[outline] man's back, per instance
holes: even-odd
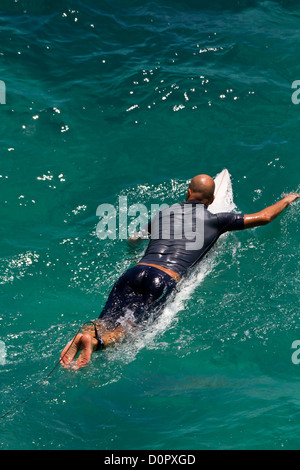
[[[222,233],[234,230],[242,230],[244,227],[244,218],[243,214],[225,213],[213,214],[208,211],[206,206],[199,201],[193,200],[175,204],[159,212],[149,224],[148,228],[151,238],[150,242],[145,254],[140,263],[156,264],[172,270],[181,276],[191,267],[195,265],[208,251],[214,244]]]

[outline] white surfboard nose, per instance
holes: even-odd
[[[213,213],[224,212],[230,212],[237,208],[233,201],[233,193],[230,173],[227,169],[223,169],[214,179],[215,183],[215,199],[213,203],[208,207],[208,210]]]

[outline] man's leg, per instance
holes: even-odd
[[[147,319],[152,311],[163,303],[176,285],[176,281],[167,274],[153,267],[145,266],[135,266],[123,274],[112,289],[104,309],[96,323],[98,332],[101,337],[105,348],[111,344],[121,339],[127,334],[128,330]],[[97,348],[98,342],[96,338],[94,326],[90,326],[84,329],[83,333],[77,335],[66,347],[62,352],[60,361],[64,368],[70,368],[78,353],[80,354],[73,368],[77,369],[86,366],[90,360],[92,354]],[[128,318],[125,326],[119,326],[115,329],[113,325],[120,323],[120,318],[125,319],[125,312],[128,307],[134,318],[133,322]]]

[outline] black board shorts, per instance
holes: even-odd
[[[115,284],[109,296],[105,306],[98,319],[105,320],[106,325],[111,328],[115,328],[124,323],[129,322],[134,325],[146,322],[150,319],[155,319],[160,312],[162,307],[171,293],[175,290],[177,283],[171,276],[157,268],[150,266],[140,265],[136,265],[125,272],[118,280]]]

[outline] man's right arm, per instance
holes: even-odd
[[[300,198],[300,194],[293,193],[288,195],[273,205],[268,207],[261,211],[257,213],[252,214],[244,215],[244,228],[246,229],[266,225],[274,220],[278,216],[282,213],[284,209],[297,199]]]

